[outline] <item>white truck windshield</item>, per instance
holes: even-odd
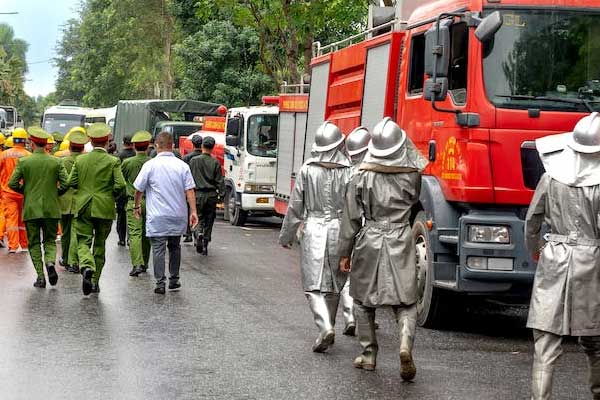
[[[79,126],[84,126],[85,120],[85,115],[67,114],[44,114],[43,127],[48,133],[59,132],[64,135],[64,134],[68,133],[71,128]]]
[[[247,149],[250,154],[257,156],[275,158],[277,155],[277,143],[278,115],[255,115],[250,117],[248,121]]]

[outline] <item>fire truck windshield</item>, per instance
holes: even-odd
[[[250,117],[248,123],[247,148],[248,152],[253,155],[263,157],[271,157],[273,158],[277,156],[277,141],[278,119],[278,115],[273,115],[265,114],[263,115],[255,115]]]
[[[505,108],[554,110],[575,112],[600,111],[600,43],[597,39],[600,35],[600,13],[559,10],[536,10],[502,10],[504,24],[492,41],[484,44],[484,74],[487,97],[498,107]]]

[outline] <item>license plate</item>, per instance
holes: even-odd
[[[256,201],[257,204],[268,204],[269,202],[269,198],[257,198]]]

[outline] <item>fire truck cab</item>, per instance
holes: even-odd
[[[600,36],[600,5],[599,1],[553,0],[440,0],[412,2],[415,6],[407,12],[405,3],[398,1],[396,7],[371,10],[370,16],[389,16],[384,24],[371,23],[368,32],[328,46],[314,45],[310,91],[305,134],[302,141],[303,161],[308,158],[316,129],[325,120],[334,121],[346,134],[361,124],[370,129],[385,116],[393,117],[430,162],[423,175],[420,201],[413,211],[413,230],[419,261],[419,286],[418,321],[421,326],[434,326],[453,311],[452,299],[456,294],[498,299],[509,302],[528,303],[536,265],[524,245],[524,218],[535,187],[544,171],[535,148],[535,139],[550,134],[570,131],[581,117],[592,111],[600,111],[600,46],[595,39]]]

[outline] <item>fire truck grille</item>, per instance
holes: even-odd
[[[544,167],[535,146],[535,142],[524,142],[521,147],[521,161],[524,186],[535,191],[535,189],[545,171]]]

